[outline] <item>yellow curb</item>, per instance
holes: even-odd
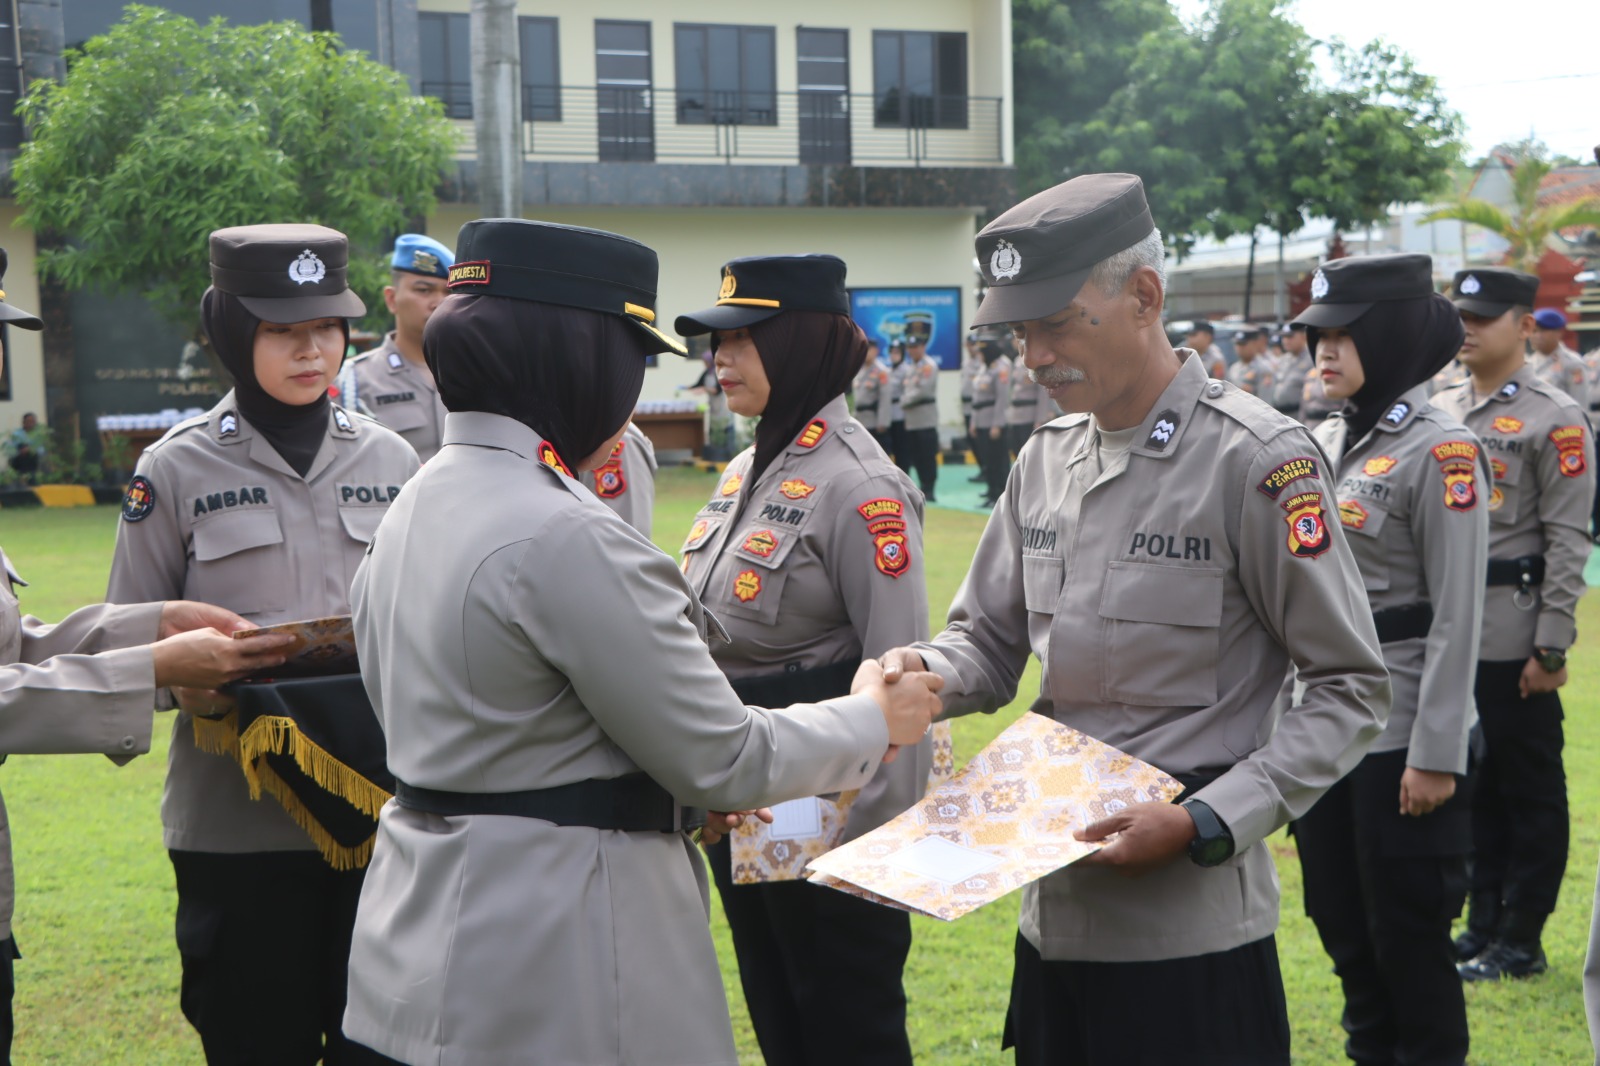
[[[92,492],[87,486],[54,484],[34,486],[33,491],[43,506],[63,508],[93,506],[95,501]]]

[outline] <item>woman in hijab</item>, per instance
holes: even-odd
[[[708,922],[709,895],[683,804],[732,811],[868,783],[892,745],[917,745],[937,710],[936,679],[888,687],[872,663],[832,698],[772,711],[745,706],[714,663],[705,642],[728,639],[674,563],[573,478],[605,462],[635,406],[648,354],[683,350],[654,327],[657,256],[644,245],[610,233],[524,220],[471,221],[461,230],[448,296],[428,323],[423,347],[448,411],[442,448],[386,516],[351,591],[364,681],[384,727],[397,798],[384,809],[353,941],[346,1032],[399,1061],[462,1066],[734,1065],[737,1059]]]
[[[733,412],[758,420],[754,444],[730,463],[683,544],[683,569],[692,587],[725,624],[731,641],[712,648],[714,659],[745,702],[766,705],[832,697],[848,692],[857,665],[907,641],[926,639],[928,620],[922,537],[923,497],[847,407],[844,394],[869,352],[866,337],[850,318],[843,261],[825,254],[737,259],[723,266],[717,305],[677,320],[678,333],[710,335],[720,382]],[[910,1063],[902,974],[911,939],[908,915],[800,881],[805,862],[906,810],[925,792],[934,755],[931,737],[866,783],[859,795],[808,797],[781,807],[773,829],[752,822],[710,849],[711,863],[731,929],[745,996],[765,1060],[770,1066]]]
[[[1429,380],[1457,354],[1464,335],[1455,307],[1433,290],[1431,258],[1409,254],[1338,259],[1323,265],[1313,285],[1314,302],[1301,316],[1327,398],[1344,406],[1314,431],[1338,477],[1338,514],[1361,571],[1392,685],[1393,701],[1387,727],[1366,758],[1295,824],[1307,907],[1344,987],[1346,1050],[1353,1062],[1464,1063],[1468,1049],[1467,1019],[1449,931],[1466,891],[1466,859],[1470,850],[1469,737],[1477,718],[1472,695],[1484,592],[1491,480],[1481,443],[1456,418],[1429,403]]]
[[[348,249],[344,234],[317,225],[262,225],[219,230],[210,235],[211,283],[201,302],[202,325],[234,386],[209,413],[180,424],[142,454],[125,498],[106,599],[117,604],[184,597],[228,608],[258,626],[348,613],[348,587],[381,515],[420,464],[412,448],[394,432],[331,404],[328,394],[346,351],[349,318],[364,314],[363,303],[345,284]],[[161,815],[177,885],[176,937],[183,964],[181,1003],[211,1063],[304,1066],[375,1061],[340,1035],[348,944],[363,871],[333,869],[301,826],[277,802],[253,800],[235,758],[238,728],[230,699],[215,691],[180,690]]]

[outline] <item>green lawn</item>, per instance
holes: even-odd
[[[155,752],[119,770],[100,757],[13,757],[0,771],[13,829],[18,873],[16,935],[26,958],[17,965],[17,1063],[201,1063],[200,1047],[177,1009],[178,963],[170,929],[174,898],[170,868],[161,846],[158,811],[166,731],[158,724]],[[1562,900],[1546,938],[1552,973],[1528,982],[1468,989],[1476,1065],[1573,1064],[1589,1057],[1579,985],[1600,836],[1600,784],[1586,772],[1596,764],[1600,735],[1595,713],[1600,684],[1600,658],[1580,648],[1566,695],[1569,735],[1567,753],[1574,819],[1572,859]],[[913,1043],[921,1063],[982,1064],[1010,1062],[997,1048],[1008,986],[1017,902],[1014,896],[953,924],[918,919],[907,976]],[[0,541],[33,587],[22,592],[24,609],[50,620],[101,596],[115,530],[115,508],[70,511],[12,510],[0,511]],[[1279,936],[1298,1064],[1342,1063],[1338,991],[1312,929],[1300,912],[1299,871],[1290,845],[1280,833],[1271,841],[1284,885],[1284,920]],[[926,554],[935,628],[966,569],[984,520],[976,515],[933,508],[928,517]],[[714,476],[678,469],[662,471],[656,517],[657,541],[673,552],[714,482]],[[999,715],[956,724],[957,757],[971,755],[1026,706],[1026,698]],[[731,968],[724,966],[736,1033],[747,1062],[760,1063]],[[732,954],[718,912],[712,924],[722,958],[731,964]],[[1591,599],[1580,610],[1584,633],[1600,622]],[[1024,693],[1036,687],[1036,666],[1024,681]]]

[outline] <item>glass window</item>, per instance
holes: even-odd
[[[966,35],[962,33],[939,33],[908,31],[875,31],[873,42],[875,101],[875,124],[880,127],[967,128],[966,67]]]
[[[465,14],[430,13],[418,14],[419,47],[421,66],[421,93],[444,101],[447,114],[452,118],[467,119],[472,118],[470,47],[470,16]]]
[[[677,94],[677,121],[682,124],[775,125],[777,121],[775,58],[775,30],[770,27],[681,24],[675,25],[675,51]]]
[[[558,36],[558,19],[546,17],[519,17],[521,79],[523,88],[523,117],[525,121],[561,121],[561,109]]]
[[[652,162],[654,158],[651,27],[647,22],[595,20],[596,111],[599,158],[603,161]]]

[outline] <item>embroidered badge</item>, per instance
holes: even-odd
[[[389,366],[393,369],[400,369],[403,364],[403,358],[398,352],[390,352],[387,360]]]
[[[887,517],[899,518],[903,516],[904,506],[900,500],[889,498],[877,498],[866,502],[858,506],[858,512],[870,522],[876,519]]]
[[[552,445],[547,441],[540,443],[539,454],[540,461],[571,478],[572,473]]]
[[[1493,429],[1502,434],[1512,434],[1519,433],[1524,427],[1523,421],[1514,417],[1503,416],[1493,419]]]
[[[447,286],[452,287],[460,285],[488,285],[490,281],[490,261],[468,261],[453,265],[449,270],[447,276]]]
[[[1404,421],[1411,411],[1411,405],[1403,401],[1395,403],[1384,416],[1384,420],[1391,425],[1398,425]]]
[[[898,578],[909,568],[911,557],[903,526],[898,527],[886,523],[874,534],[875,552],[875,564],[879,571],[893,578]]]
[[[1364,527],[1369,517],[1369,512],[1358,502],[1352,500],[1339,502],[1339,512],[1341,523],[1347,528],[1359,530]]]
[[[231,410],[222,414],[218,422],[218,433],[220,439],[238,434],[238,421],[236,413]]]
[[[1002,239],[998,243],[990,258],[990,270],[996,281],[1008,280],[1018,275],[1022,268],[1022,257],[1012,244]]]
[[[798,446],[804,448],[811,448],[821,441],[827,430],[827,422],[819,418],[808,424],[796,440]]]
[[[736,598],[743,603],[747,603],[758,596],[762,587],[761,576],[755,570],[746,570],[739,573],[734,580],[733,591]]]
[[[735,277],[730,270],[725,272],[719,291],[719,299],[729,299],[736,293],[737,282]]]
[[[1378,456],[1366,461],[1363,468],[1364,473],[1371,477],[1381,476],[1390,472],[1397,464],[1397,460],[1389,456]]]
[[[1495,485],[1492,490],[1491,497],[1488,506],[1489,512],[1495,512],[1501,509],[1504,502],[1504,494],[1499,485]]]
[[[332,409],[335,423],[338,429],[344,432],[350,433],[354,432],[353,422],[342,408],[335,405]]]
[[[439,259],[431,253],[420,250],[413,250],[413,269],[430,274],[437,274],[440,264]]]
[[[1310,457],[1296,457],[1285,462],[1270,472],[1258,486],[1259,490],[1273,500],[1278,499],[1288,486],[1297,480],[1318,477],[1318,468],[1315,460]]]
[[[1507,383],[1498,391],[1501,397],[1509,399],[1515,397],[1520,390],[1519,382],[1512,381]]]
[[[771,557],[779,545],[778,537],[770,530],[760,530],[749,535],[741,546],[742,550],[764,558]]]
[[[1443,442],[1431,449],[1431,453],[1437,461],[1444,463],[1451,460],[1460,460],[1475,461],[1478,453],[1477,445],[1464,441],[1453,440]]]
[[[1469,296],[1475,295],[1481,291],[1481,282],[1473,275],[1469,274],[1462,281],[1458,287],[1458,290],[1461,294]]]
[[[622,470],[620,459],[613,457],[594,471],[595,491],[601,498],[618,498],[626,492],[626,480]]]
[[[1330,290],[1330,285],[1327,277],[1323,270],[1319,269],[1314,273],[1310,289],[1310,294],[1313,300],[1321,300],[1327,297]]]
[[[1168,445],[1178,429],[1181,419],[1177,411],[1172,409],[1166,409],[1159,414],[1146,443],[1147,448],[1158,451],[1163,450]]]
[[[692,526],[684,545],[685,550],[694,547],[706,536],[710,529],[710,523],[705,519],[698,519]]]
[[[741,475],[734,474],[725,481],[719,489],[720,495],[727,497],[735,495],[739,490],[742,485],[743,479]]]
[[[1440,443],[1431,449],[1431,454],[1439,463],[1445,486],[1445,503],[1451,510],[1470,511],[1477,505],[1476,481],[1478,446],[1466,441],[1453,440]]]
[[[1560,472],[1563,476],[1574,477],[1582,475],[1587,470],[1586,459],[1587,447],[1583,427],[1574,425],[1557,428],[1549,434],[1549,438],[1558,450],[1558,463]]]
[[[153,509],[156,497],[156,493],[150,481],[144,475],[135,475],[131,480],[125,494],[122,510],[122,518],[128,522],[138,522],[147,517]]]
[[[1288,548],[1292,555],[1301,558],[1314,558],[1327,551],[1331,542],[1323,517],[1322,496],[1321,492],[1305,492],[1297,495],[1281,505],[1287,513],[1285,520],[1289,527],[1287,542]]]
[[[317,283],[322,281],[326,274],[326,267],[322,260],[310,250],[306,249],[291,263],[288,269],[289,277],[299,285],[307,283]]]
[[[782,482],[779,489],[781,494],[790,499],[804,499],[813,493],[817,487],[799,479],[790,479]]]
[[[1507,464],[1502,460],[1495,458],[1491,458],[1490,462],[1493,479],[1497,481],[1503,479],[1507,472]]]

